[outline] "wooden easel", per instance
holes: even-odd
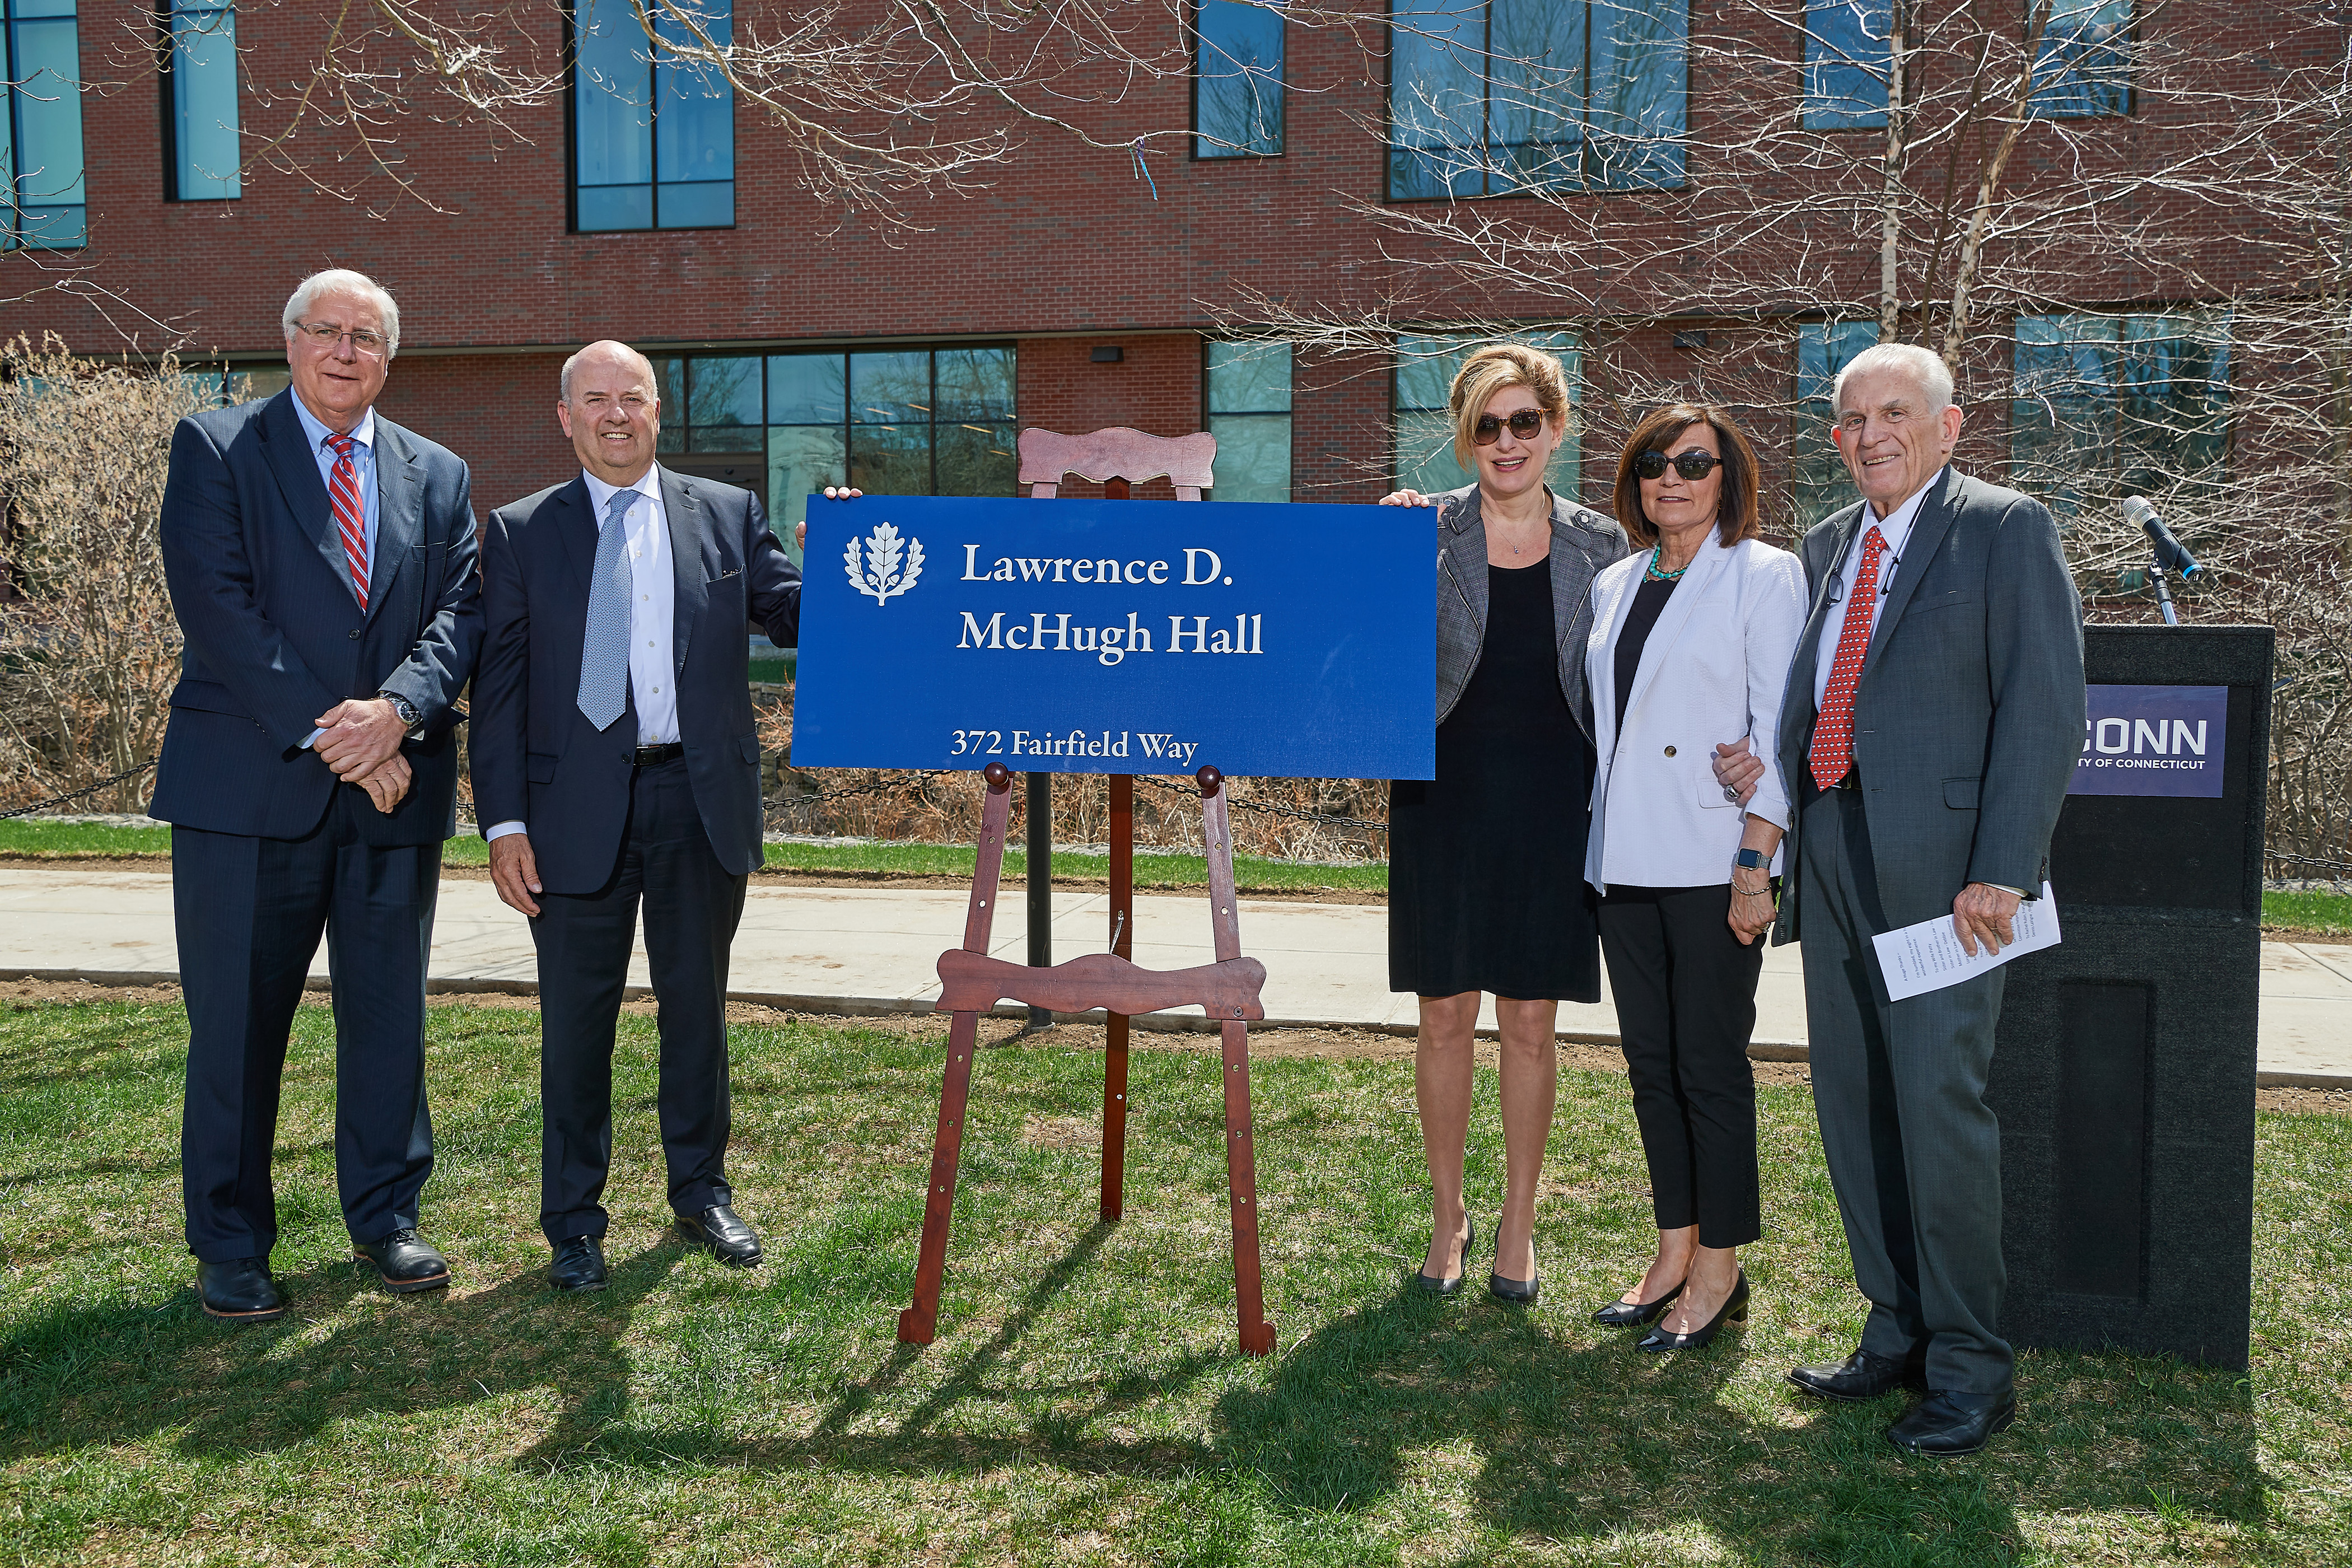
[[[953,1014],[912,1305],[898,1317],[898,1339],[919,1345],[933,1342],[979,1016],[1006,998],[1064,1014],[1105,1007],[1108,1017],[1100,1217],[1108,1223],[1122,1216],[1129,1015],[1197,1004],[1221,1023],[1228,1169],[1239,1342],[1245,1354],[1270,1353],[1275,1332],[1263,1310],[1247,1049],[1247,1021],[1263,1018],[1264,966],[1240,952],[1228,805],[1218,769],[1203,765],[1195,776],[1202,796],[1215,963],[1181,971],[1155,973],[1133,965],[1133,778],[1109,776],[1111,842],[1110,950],[1046,968],[1013,964],[987,956],[1011,810],[1011,771],[992,763],[963,944],[940,955],[941,1011]],[[1122,427],[1074,437],[1033,428],[1020,434],[1021,479],[1037,499],[1051,499],[1068,472],[1105,484],[1108,499],[1126,499],[1134,480],[1169,476],[1181,500],[1196,500],[1211,481],[1213,437],[1156,437]],[[1032,888],[1045,885],[1049,863],[1029,867]]]

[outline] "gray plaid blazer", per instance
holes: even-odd
[[[1474,485],[1433,497],[1437,512],[1436,718],[1442,724],[1469,683],[1482,652],[1488,611],[1488,563],[1477,488]],[[1584,650],[1591,622],[1591,583],[1601,569],[1628,553],[1627,539],[1610,518],[1553,494],[1551,518],[1552,584],[1559,681],[1570,710],[1589,742],[1593,732],[1591,706],[1584,678]]]

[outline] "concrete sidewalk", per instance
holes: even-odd
[[[960,943],[967,897],[961,890],[845,886],[768,887],[753,881],[733,954],[732,983],[739,998],[809,1012],[925,1012],[939,992],[934,965],[940,951]],[[169,873],[84,864],[51,869],[0,869],[0,977],[77,978],[121,984],[177,976]],[[1409,1031],[1415,1017],[1414,999],[1387,990],[1385,907],[1242,899],[1240,919],[1244,951],[1266,963],[1268,1025],[1337,1025]],[[2258,1062],[2263,1082],[2352,1089],[2352,945],[2264,943]],[[528,928],[483,879],[443,882],[430,971],[436,990],[532,990],[537,969]],[[1139,896],[1135,960],[1147,967],[1174,969],[1213,961],[1205,894]],[[1755,1056],[1802,1060],[1806,1026],[1797,948],[1768,949],[1759,990]],[[1055,896],[1055,956],[1059,960],[1107,948],[1107,893],[1064,892]],[[1562,1005],[1560,1029],[1569,1039],[1616,1044],[1616,1015],[1605,998],[1599,1005]],[[1008,886],[992,951],[1015,963],[1025,957],[1025,930],[1015,885]],[[648,980],[641,944],[629,978],[638,987]],[[328,966],[322,948],[311,973],[323,981]],[[1150,1023],[1186,1027],[1175,1016]],[[1494,1025],[1490,1001],[1481,1026]]]

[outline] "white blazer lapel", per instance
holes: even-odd
[[[1664,608],[1646,640],[1628,703],[1629,710],[1638,705],[1673,650],[1677,640],[1688,627],[1699,604],[1733,552],[1711,538],[1700,550]]]

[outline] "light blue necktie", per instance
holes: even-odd
[[[607,729],[624,713],[629,668],[630,598],[634,577],[626,541],[625,519],[632,505],[643,497],[641,491],[626,489],[616,492],[607,504],[591,582],[577,701],[579,708],[599,731]]]

